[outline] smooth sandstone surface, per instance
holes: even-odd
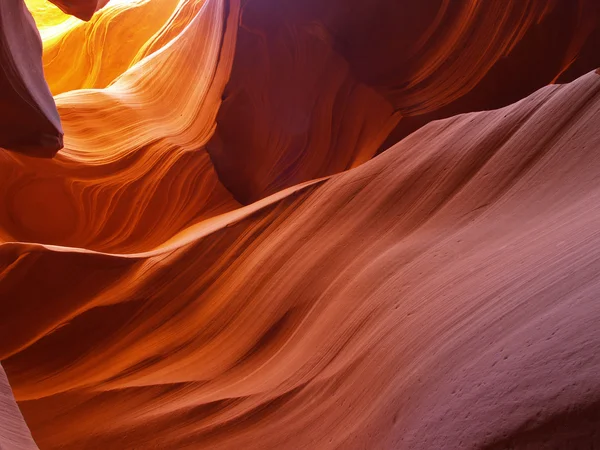
[[[207,147],[220,178],[239,202],[248,203],[307,179],[328,175],[357,166],[432,120],[448,117],[461,113],[502,107],[519,100],[553,81],[570,81],[600,66],[600,3],[596,0],[520,0],[516,1],[444,0],[378,0],[365,2],[360,0],[253,0],[244,3],[232,73],[217,120],[217,131]]]
[[[600,77],[593,71],[570,85],[547,87],[519,103],[500,110],[463,115],[430,124],[386,152],[352,171],[287,191],[189,228],[150,252],[131,254],[99,253],[84,249],[35,244],[6,243],[1,248],[4,268],[0,289],[3,323],[0,354],[25,417],[40,448],[281,448],[500,448],[580,448],[598,442],[600,353],[598,289],[600,281],[599,240],[599,157]]]
[[[185,30],[158,51],[134,65],[102,90],[73,90],[57,96],[56,101],[65,131],[65,147],[56,158],[35,160],[15,153],[0,153],[0,194],[2,198],[0,209],[0,240],[19,241],[75,246],[98,250],[127,252],[152,248],[193,223],[233,209],[239,206],[217,177],[209,157],[204,148],[215,127],[215,120],[231,65],[235,43],[239,7],[232,1],[226,19],[223,0],[200,3]],[[182,72],[175,76],[182,69],[195,83],[181,84]],[[197,56],[190,62],[189,54]]]
[[[0,370],[0,447],[45,449],[279,449],[588,449],[600,445],[600,252],[600,71],[600,5],[593,0],[423,1],[164,0],[55,2],[25,1],[7,0],[0,5],[2,56],[4,79],[0,123],[21,122],[1,129],[0,176],[0,361],[9,379]],[[34,136],[56,135],[54,146]],[[28,25],[17,33],[14,16]]]

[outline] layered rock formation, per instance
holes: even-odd
[[[23,105],[41,112],[7,115],[28,126],[26,145],[16,145],[19,127],[4,127],[1,145],[17,152],[0,152],[0,359],[33,438],[42,449],[327,448],[587,448],[600,442],[600,336],[598,332],[600,268],[597,249],[600,244],[600,74],[590,69],[599,66],[600,7],[592,0],[370,2],[259,0],[158,0],[110,3],[86,23],[70,18],[36,0],[28,0],[43,37],[45,69],[52,98],[39,70],[6,74],[16,95],[2,95],[2,105]],[[33,446],[5,383],[0,414],[11,419],[0,431],[0,445]],[[3,24],[18,12],[36,33],[25,9],[12,0],[0,7]],[[23,53],[29,67],[42,67],[38,37]],[[90,1],[66,11],[86,19],[102,4]],[[65,131],[64,148],[54,159],[34,159],[56,153],[61,132],[54,101]],[[58,137],[54,147],[31,137],[43,132]],[[16,62],[15,37],[2,29]]]
[[[600,274],[596,249],[600,240],[598,202],[600,77],[592,72],[571,85],[546,88],[516,105],[497,111],[465,115],[428,125],[379,157],[351,171],[304,187],[300,186],[189,228],[149,253],[107,254],[82,249],[33,244],[5,244],[2,249],[5,268],[0,288],[4,321],[1,355],[23,412],[41,448],[201,448],[304,448],[319,443],[328,448],[477,448],[512,443],[543,448],[544,439],[567,448],[597,438],[597,377],[600,372],[597,293]]]
[[[554,80],[568,81],[600,66],[600,3],[594,0],[457,1],[443,0],[408,1],[308,0],[254,0],[246,3],[243,10],[233,71],[218,118],[217,132],[209,145],[209,151],[221,179],[239,201],[250,202],[304,180],[326,175],[358,165],[429,121],[465,112],[496,108],[513,103]]]
[[[135,251],[159,245],[189,224],[226,212],[239,206],[217,178],[204,146],[214,132],[216,116],[231,66],[235,44],[239,7],[233,2],[224,21],[224,1],[212,1],[197,9],[185,30],[159,51],[140,61],[103,90],[76,90],[56,96],[56,101],[66,133],[64,150],[53,160],[34,160],[14,154],[5,153],[0,168],[0,191],[2,198],[0,236],[4,241],[38,242],[74,246],[107,251]],[[197,82],[182,85],[180,77],[186,76]],[[196,56],[190,63],[189,54]]]

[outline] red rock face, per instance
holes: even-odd
[[[553,81],[570,81],[600,65],[600,4],[594,0],[534,0],[498,2],[436,0],[414,1],[328,1],[254,0],[244,4],[233,71],[218,118],[217,131],[208,149],[221,179],[239,201],[249,202],[307,179],[328,175],[361,163],[430,121],[465,112],[496,108],[510,104]]]
[[[161,14],[140,4],[109,6],[51,48],[56,54],[68,52],[78,36],[94,36],[68,82],[61,79],[60,93],[53,100],[42,78],[40,39],[21,3],[0,3],[2,23],[21,16],[30,28],[1,28],[14,68],[5,79],[2,137],[13,152],[0,152],[0,360],[11,386],[0,371],[0,448],[42,448],[47,449],[433,449],[588,449],[600,444],[600,233],[600,6],[593,0],[452,1],[256,0],[158,0],[174,14]],[[60,4],[64,10],[87,19],[101,4],[90,2]],[[121,59],[103,54],[116,42],[134,47]],[[137,18],[150,38],[125,40]],[[31,155],[53,156],[62,135],[57,110],[65,130],[64,149],[51,159],[32,159]],[[110,62],[129,69],[113,78]],[[88,83],[87,69],[95,89],[78,89]]]
[[[42,51],[42,43],[33,19],[22,0],[3,0],[0,6],[0,147],[19,151],[31,156],[53,157],[63,146],[63,133],[54,101],[44,79],[41,61]]]
[[[596,298],[600,283],[597,254],[600,213],[598,200],[600,77],[593,72],[569,85],[547,87],[515,105],[496,111],[469,114],[429,124],[367,164],[309,186],[300,186],[189,229],[172,239],[168,246],[140,254],[102,254],[83,249],[12,243],[1,248],[5,267],[0,288],[2,327],[0,354],[25,417],[40,448],[241,448],[306,448],[316,443],[324,448],[582,448],[597,440],[600,360],[599,309]]]

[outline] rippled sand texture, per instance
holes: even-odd
[[[600,442],[600,252],[600,72],[600,6],[594,1],[378,1],[204,0],[111,2],[85,23],[35,0],[27,0],[43,37],[45,71],[64,130],[64,147],[54,159],[31,158],[27,147],[0,152],[0,359],[33,438],[41,449],[262,449],[295,448],[320,449],[587,448]],[[16,442],[32,446],[5,381],[0,413],[12,421],[0,425],[0,447]],[[47,89],[39,102],[52,117],[52,98]],[[41,75],[21,92],[38,95]],[[42,131],[42,121],[26,123]]]

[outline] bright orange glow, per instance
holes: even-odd
[[[43,62],[46,79],[53,95],[78,89],[105,88],[128,69],[133,62],[142,58],[138,54],[148,42],[166,23],[179,3],[183,5],[190,2],[183,0],[112,0],[88,22],[69,16],[46,0],[27,0],[27,4],[35,19],[41,34],[44,48]]]

